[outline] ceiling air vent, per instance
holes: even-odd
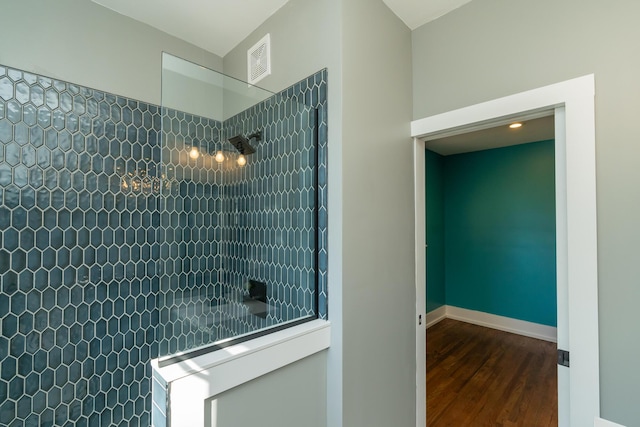
[[[248,82],[253,85],[265,77],[271,74],[270,53],[270,34],[266,34],[262,39],[247,51],[248,77]]]

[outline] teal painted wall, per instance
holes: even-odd
[[[534,143],[445,157],[445,234],[446,302],[450,305],[556,327],[555,231],[554,141]]]
[[[427,264],[426,275],[427,279],[426,294],[426,309],[427,313],[445,305],[445,270],[444,199],[444,157],[426,149],[425,154],[425,185],[428,190],[426,194],[426,239],[427,245],[426,254]]]
[[[443,157],[430,151],[426,151],[427,273],[427,313],[444,304],[552,326],[556,326],[554,141],[543,141],[522,145]]]

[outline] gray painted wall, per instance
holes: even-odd
[[[277,92],[306,77],[324,68],[328,68],[330,82],[333,82],[332,73],[340,73],[340,38],[341,29],[340,0],[311,1],[307,0],[291,0],[226,55],[223,62],[225,74],[247,82],[247,50],[260,40],[268,32],[271,36],[271,74],[256,84],[273,92]]]
[[[225,119],[223,112],[223,92],[222,87],[214,84],[205,82],[165,68],[162,75],[162,106],[170,108],[200,116],[220,121]]]
[[[596,143],[597,169],[599,301],[601,375],[601,409],[603,417],[628,426],[640,426],[640,406],[636,403],[640,390],[640,369],[636,366],[640,349],[640,321],[637,308],[640,301],[640,263],[640,248],[637,243],[640,239],[640,201],[638,190],[640,178],[637,119],[640,115],[640,53],[637,41],[640,37],[640,28],[637,24],[640,2],[618,0],[607,3],[577,0],[542,0],[535,2],[523,0],[475,0],[447,15],[417,29],[412,33],[413,49],[413,115],[415,119],[580,76],[594,72],[596,81]]]
[[[344,0],[343,5],[343,163],[343,240],[344,426],[415,427],[415,353],[414,219],[412,157],[413,142],[410,138],[411,102],[411,68],[410,31],[381,1],[361,0]]]
[[[149,26],[121,15],[87,0],[24,0],[18,1],[2,0],[2,36],[0,40],[0,63],[10,66],[159,105],[161,89],[161,52],[167,52],[218,71],[222,71],[222,61],[220,57]]]
[[[343,414],[342,374],[343,370],[342,356],[343,352],[342,327],[343,304],[342,291],[343,286],[342,257],[343,202],[342,177],[342,54],[341,49],[342,17],[341,0],[291,0],[224,57],[224,70],[227,75],[246,80],[246,51],[267,33],[271,33],[271,48],[272,74],[259,82],[259,86],[275,92],[283,89],[323,68],[328,68],[328,176],[328,207],[329,211],[328,226],[329,263],[328,268],[329,318],[332,323],[331,346],[322,363],[327,366],[326,399],[317,403],[327,408],[327,426],[341,427]],[[236,404],[241,408],[242,402],[240,398]],[[274,402],[278,396],[271,396]]]
[[[415,301],[413,251],[413,202],[410,129],[411,111],[411,69],[410,30],[379,0],[336,0],[330,1],[292,0],[224,58],[225,73],[246,79],[246,50],[269,31],[272,41],[272,74],[258,84],[273,91],[280,90],[320,68],[328,67],[329,80],[329,318],[332,323],[332,343],[328,354],[327,425],[333,427],[360,427],[415,426],[415,336],[414,313]]]
[[[264,427],[302,426],[307,427],[326,427],[326,406],[321,403],[325,400],[326,388],[326,356],[325,352],[316,354],[223,393],[211,401],[213,426],[220,427],[258,426]]]

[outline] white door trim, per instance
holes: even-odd
[[[426,328],[427,324],[426,307],[426,220],[425,197],[426,193],[425,182],[425,142],[414,137],[414,175],[415,225],[415,269],[417,326],[416,331],[416,406],[417,410],[416,419],[416,427],[426,427]]]
[[[566,213],[558,225],[566,224],[566,230],[561,230],[560,237],[566,233],[566,241],[557,246],[557,262],[566,264],[557,268],[560,275],[566,274],[566,294],[568,298],[568,331],[558,324],[558,338],[564,335],[568,340],[568,349],[571,353],[569,373],[559,369],[559,381],[568,379],[569,399],[561,399],[560,403],[565,406],[558,412],[569,422],[560,420],[560,427],[575,427],[589,425],[600,415],[599,382],[597,243],[595,157],[595,110],[594,106],[595,80],[593,74],[413,121],[411,125],[411,135],[414,139],[416,251],[416,316],[425,316],[425,243],[424,141],[442,134],[458,134],[506,123],[516,118],[549,114],[556,114],[556,120],[561,120],[564,112],[564,145],[562,136],[555,141],[564,153],[564,160],[565,188],[556,188],[557,195],[566,193]],[[426,392],[424,370],[426,353],[424,321],[416,328],[417,364],[416,383],[417,427],[425,427]],[[564,286],[564,280],[559,280],[558,287]],[[556,186],[563,184],[561,179],[556,182]]]
[[[555,107],[555,173],[556,229],[556,291],[557,317],[557,349],[569,349],[569,318],[568,309],[569,305],[567,268],[568,264],[567,214],[566,151],[566,116],[564,106]],[[558,426],[570,426],[570,394],[569,390],[570,378],[570,368],[558,365],[557,370],[558,392]]]

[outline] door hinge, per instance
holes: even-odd
[[[570,355],[569,351],[558,349],[557,352],[558,365],[569,367],[570,365],[569,357]]]
[[[419,323],[417,324],[422,325],[422,315],[419,315],[418,320]]]

